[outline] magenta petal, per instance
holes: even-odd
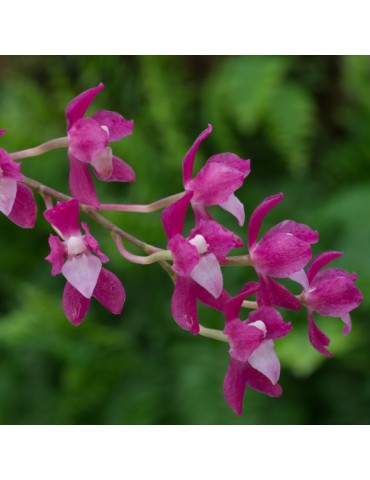
[[[64,261],[67,257],[67,253],[66,251],[65,244],[60,240],[58,236],[50,235],[49,238],[49,244],[51,251],[49,255],[45,258],[52,266],[52,270],[51,274],[54,276],[61,273]]]
[[[203,131],[201,133],[195,141],[192,146],[186,154],[183,161],[183,183],[186,187],[187,182],[191,180],[195,157],[195,156],[200,145],[206,137],[207,138],[211,133],[212,131],[212,125],[209,124],[207,128]]]
[[[106,308],[111,312],[115,314],[120,314],[122,311],[126,296],[124,288],[122,284],[115,274],[103,268],[102,268],[95,288],[93,294],[94,297]]]
[[[256,282],[248,282],[236,296],[229,299],[225,304],[223,309],[226,319],[226,324],[236,319],[238,319],[241,307],[244,299],[256,293],[260,285]]]
[[[96,174],[99,179],[108,182],[114,181],[125,182],[135,182],[135,173],[131,166],[122,160],[115,156],[112,156],[112,171],[111,175],[107,178],[103,178],[100,176],[98,171],[94,170]]]
[[[322,253],[315,258],[312,262],[307,271],[307,277],[309,282],[311,282],[319,271],[325,266],[336,258],[340,257],[344,254],[342,252],[332,251],[328,251]]]
[[[55,207],[44,212],[44,216],[47,221],[59,230],[66,240],[72,236],[80,236],[79,219],[79,203],[77,199],[73,199],[67,202],[58,202]]]
[[[319,238],[317,231],[313,231],[311,228],[304,224],[300,224],[290,220],[286,220],[272,227],[264,236],[264,238],[268,238],[278,233],[289,233],[293,235],[301,240],[305,241],[311,244],[317,243]]]
[[[106,147],[101,153],[94,157],[91,164],[97,176],[101,179],[107,181],[112,176],[113,172],[113,167],[112,150],[110,147]]]
[[[196,303],[197,300],[192,280],[186,277],[177,276],[176,282],[171,304],[171,308],[174,319],[180,327],[195,334],[199,333],[199,327]]]
[[[5,133],[7,129],[0,129],[0,136],[1,136]]]
[[[13,179],[17,181],[22,181],[24,177],[21,173],[21,164],[18,162],[14,162],[8,152],[7,153],[4,149],[0,149],[0,172],[2,172],[3,178]]]
[[[234,192],[242,186],[244,179],[244,175],[238,170],[221,163],[207,163],[199,172],[196,177],[187,183],[186,188],[188,190],[194,191],[193,203],[206,206],[216,205],[226,203]]]
[[[283,319],[281,315],[278,311],[271,307],[261,307],[254,311],[250,312],[247,322],[249,324],[253,323],[257,321],[262,321],[265,325],[267,331],[266,335],[266,339],[271,339],[272,340],[284,337],[291,331],[292,327],[291,323],[286,323]]]
[[[243,399],[248,379],[248,374],[251,369],[246,363],[231,359],[229,366],[224,379],[223,390],[225,399],[229,406],[240,416],[242,413]]]
[[[219,204],[219,206],[230,213],[237,219],[240,226],[244,225],[245,217],[245,213],[244,206],[238,198],[233,194],[231,194],[227,201]]]
[[[221,295],[223,287],[223,279],[221,269],[217,259],[215,255],[211,253],[212,254],[207,254],[200,257],[199,261],[193,270],[191,271],[190,276],[193,280],[205,289],[212,295],[217,298]]]
[[[329,357],[333,356],[331,352],[326,348],[330,343],[330,339],[318,328],[314,321],[312,312],[308,311],[308,317],[309,323],[308,327],[309,335],[309,339],[313,347],[320,353]]]
[[[90,254],[81,254],[81,255],[68,259],[62,267],[62,272],[67,281],[79,291],[83,295],[87,298],[91,297],[96,286],[102,267],[102,261],[97,257]]]
[[[200,219],[197,224],[197,227],[190,232],[190,239],[198,235],[202,235],[208,244],[208,253],[214,253],[220,262],[226,262],[226,257],[231,250],[235,248],[241,248],[243,244],[242,240],[233,232],[227,229],[214,220],[204,220]]]
[[[233,359],[240,361],[245,362],[260,345],[265,336],[264,331],[254,326],[244,323],[237,319],[235,319],[227,324],[224,333],[228,336],[230,345],[230,354]]]
[[[328,316],[341,317],[355,308],[360,304],[363,299],[361,292],[354,283],[352,274],[340,269],[329,268],[317,274],[314,279],[310,284],[310,290],[305,294],[306,302],[310,307],[321,315]]]
[[[255,390],[265,394],[271,397],[277,397],[281,396],[282,392],[282,387],[278,384],[274,384],[264,375],[255,369],[248,366],[249,367],[247,371],[248,381],[249,386]]]
[[[283,197],[284,197],[283,192],[275,195],[268,197],[255,209],[250,218],[248,226],[248,248],[250,249],[254,246],[258,236],[261,224],[264,218],[269,211],[275,206],[282,201]]]
[[[232,153],[227,152],[225,153],[217,154],[212,156],[208,159],[207,163],[221,163],[240,171],[243,174],[244,178],[249,175],[250,171],[250,160],[241,159],[240,157]]]
[[[254,351],[248,359],[248,363],[256,370],[261,373],[268,378],[273,385],[277,384],[280,374],[280,363],[278,358],[274,350],[274,344],[273,340],[265,340]]]
[[[17,191],[15,201],[11,212],[8,217],[10,220],[22,228],[33,228],[35,224],[36,220],[37,212],[37,206],[33,194],[32,190],[27,186],[18,182],[17,187]]]
[[[168,243],[167,248],[171,251],[173,259],[173,270],[178,274],[184,276],[188,276],[193,270],[199,261],[199,254],[196,247],[183,237],[179,234],[175,234]]]
[[[94,159],[96,157],[103,153],[108,143],[108,134],[96,121],[88,117],[79,120],[72,126],[68,133],[69,149],[70,154],[77,158],[79,160],[86,163],[91,163]]]
[[[177,201],[171,205],[164,209],[161,216],[164,229],[168,238],[171,239],[174,235],[178,234],[182,234],[184,226],[187,210],[189,206],[191,199],[193,195],[193,192],[188,192]]]
[[[348,335],[351,331],[352,327],[352,323],[350,315],[348,314],[349,313],[345,314],[341,317],[344,324],[344,326],[342,334],[344,335]]]
[[[268,284],[272,298],[272,302],[274,306],[280,307],[292,310],[300,310],[301,306],[300,300],[294,295],[285,287],[271,278],[268,279]]]
[[[86,315],[88,310],[90,306],[90,299],[88,299],[82,295],[71,285],[67,282],[64,289],[63,298],[63,308],[67,318],[72,324],[76,326],[80,324]]]
[[[69,155],[70,165],[69,184],[72,195],[82,203],[98,208],[100,204],[99,200],[98,200],[88,167],[85,163],[81,162],[75,158],[71,155]]]
[[[12,210],[15,200],[17,193],[17,183],[15,179],[4,177],[0,177],[0,210],[4,215],[8,216]]]
[[[100,250],[98,241],[91,235],[88,225],[84,222],[82,222],[82,226],[85,232],[85,240],[90,250],[93,250],[95,254],[99,257],[102,262],[103,263],[107,263],[110,259],[103,253]]]
[[[105,110],[99,110],[91,117],[98,123],[102,126],[108,128],[109,137],[109,141],[117,141],[133,133],[133,128],[134,124],[133,120],[127,120],[122,116],[116,112],[109,111]]]
[[[68,105],[66,109],[67,129],[69,130],[74,123],[82,117],[83,117],[88,108],[95,97],[104,87],[103,83],[100,83],[98,86],[85,91],[73,99]]]
[[[254,265],[259,272],[265,275],[280,278],[285,278],[302,269],[307,264],[310,259],[312,254],[310,246],[308,243],[288,233],[278,233],[273,236],[267,237],[263,237],[250,252],[251,257]]]

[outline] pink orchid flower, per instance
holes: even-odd
[[[341,269],[331,268],[321,271],[321,269],[336,258],[342,256],[342,252],[328,251],[319,255],[313,260],[306,273],[302,271],[292,276],[291,278],[301,284],[303,288],[302,297],[302,302],[306,305],[309,324],[309,338],[311,343],[316,350],[325,355],[331,357],[332,353],[326,348],[330,343],[330,339],[320,330],[314,321],[313,313],[314,311],[323,316],[337,317],[342,319],[344,324],[343,335],[349,334],[352,326],[349,312],[358,307],[363,299],[361,291],[355,286],[355,282],[357,275]]]
[[[35,224],[37,212],[37,206],[31,189],[27,186],[21,183],[24,178],[20,171],[22,165],[13,161],[11,157],[4,149],[0,149],[0,211],[17,225],[23,228],[33,228]],[[0,136],[5,132],[5,128],[0,131]]]
[[[183,182],[186,192],[192,193],[191,203],[197,219],[201,219],[208,220],[213,219],[205,207],[217,205],[229,212],[236,217],[241,226],[245,219],[244,206],[233,193],[242,186],[244,179],[250,174],[250,160],[244,160],[232,153],[224,153],[211,156],[203,167],[194,178],[193,175],[193,169],[196,153],[202,141],[209,136],[212,131],[212,126],[208,124],[208,128],[201,133],[185,156],[183,162]],[[182,209],[178,201],[174,205],[174,212],[177,206]]]
[[[259,303],[263,305],[274,305],[295,310],[300,309],[300,301],[283,286],[271,278],[289,278],[297,272],[302,270],[311,258],[312,254],[310,245],[318,242],[318,233],[306,225],[287,220],[283,221],[272,228],[258,241],[257,240],[261,224],[267,213],[283,199],[283,193],[267,197],[255,210],[250,218],[248,226],[248,242],[249,254],[260,281],[260,288],[258,296]]]
[[[90,117],[84,117],[85,113],[97,94],[103,89],[104,85],[101,83],[96,87],[85,91],[72,100],[66,108],[67,128],[69,144],[68,154],[70,162],[70,171],[69,182],[72,195],[81,202],[97,207],[99,203],[88,167],[89,163],[99,180],[108,181],[133,182],[135,178],[135,174],[132,168],[122,160],[112,154],[112,151],[107,142],[115,142],[133,133],[133,120],[127,120],[118,113],[105,110],[100,110]]]
[[[194,192],[188,192],[179,201],[165,209],[162,214],[163,225],[169,240],[167,247],[172,252],[173,262],[173,269],[177,274],[176,283],[171,305],[173,317],[181,327],[195,334],[199,333],[199,325],[196,305],[197,301],[210,295],[215,299],[223,298],[223,279],[220,264],[225,263],[227,254],[231,249],[242,247],[242,241],[237,235],[223,227],[213,220],[199,220],[196,227],[190,233],[189,238],[184,238],[182,233],[187,210]]]
[[[67,281],[63,296],[63,307],[68,320],[74,325],[80,324],[88,311],[91,297],[95,297],[102,305],[114,314],[120,314],[125,300],[125,291],[120,281],[114,274],[102,267],[102,264],[109,261],[108,257],[100,251],[98,242],[90,233],[86,223],[81,223],[86,235],[82,235],[79,226],[79,203],[75,198],[65,203],[59,203],[53,209],[47,210],[44,214],[45,218],[56,230],[60,237],[50,234],[49,241],[51,252],[46,259],[52,266],[52,275],[63,274]]]
[[[224,308],[226,319],[226,324],[224,332],[228,337],[230,345],[230,352],[231,360],[224,381],[224,395],[227,403],[238,415],[242,414],[243,398],[247,385],[260,392],[276,398],[282,394],[282,390],[278,382],[280,374],[280,362],[274,350],[274,340],[286,336],[292,328],[290,323],[284,322],[279,312],[271,307],[262,307],[250,313],[246,321],[240,321],[239,316],[242,301],[248,296],[256,292],[259,287],[257,283],[251,282],[244,287],[240,294],[226,302]]]

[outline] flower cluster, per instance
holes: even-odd
[[[218,206],[232,214],[241,226],[245,223],[244,206],[234,193],[242,187],[251,170],[250,161],[231,153],[223,153],[211,156],[197,174],[193,173],[196,154],[202,143],[212,132],[211,125],[199,135],[183,159],[182,174],[184,191],[148,205],[101,204],[95,191],[91,171],[102,181],[134,182],[136,174],[128,164],[114,155],[108,143],[118,141],[133,133],[133,122],[115,112],[100,110],[89,117],[85,115],[94,98],[104,88],[101,84],[78,95],[66,108],[67,137],[50,141],[38,147],[11,154],[0,148],[0,211],[21,228],[34,228],[37,211],[32,189],[42,194],[46,207],[44,217],[54,231],[49,238],[50,254],[45,258],[52,266],[51,275],[62,274],[66,280],[62,302],[67,319],[74,325],[80,324],[86,315],[93,297],[112,313],[121,314],[125,300],[125,290],[117,276],[102,266],[110,260],[100,249],[98,241],[93,237],[86,222],[78,223],[81,210],[111,233],[121,254],[131,262],[147,264],[157,261],[168,271],[175,284],[171,305],[173,318],[182,329],[229,343],[230,362],[224,380],[224,394],[226,401],[237,414],[242,414],[243,396],[247,386],[273,397],[281,395],[282,390],[279,384],[280,364],[274,349],[274,341],[290,334],[293,325],[284,321],[281,309],[298,310],[305,308],[307,313],[309,341],[319,353],[330,356],[328,336],[315,324],[314,314],[341,318],[344,324],[343,334],[347,335],[351,330],[350,312],[362,302],[362,294],[355,284],[356,274],[337,268],[324,268],[343,253],[334,251],[323,252],[312,260],[312,246],[319,241],[318,233],[306,225],[288,219],[280,222],[259,238],[260,229],[265,216],[283,200],[282,192],[264,199],[248,220],[246,250],[243,239],[219,223],[211,214],[208,207]],[[19,159],[36,155],[60,146],[68,148],[70,197],[23,176]],[[150,212],[164,207],[162,214],[163,227],[169,241],[165,249],[152,246],[123,231],[100,215],[97,210]],[[235,297],[231,296],[225,287],[222,270],[225,265],[242,266],[256,273],[243,287]],[[198,302],[223,313],[226,322],[222,331],[203,327],[199,321],[197,307]],[[138,256],[127,251],[121,240],[131,242],[148,255]],[[280,280],[287,279],[302,287],[301,294],[295,295]],[[240,319],[243,306],[252,310],[245,320]],[[185,234],[186,218],[192,223]],[[230,255],[237,248],[238,255]],[[1,137],[6,130],[0,130]]]

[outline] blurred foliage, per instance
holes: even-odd
[[[265,219],[264,230],[286,217],[309,224],[320,231],[320,244],[314,247],[315,254],[325,249],[343,250],[346,254],[335,265],[357,272],[365,300],[360,309],[353,314],[353,331],[349,337],[342,337],[340,320],[318,317],[319,324],[332,337],[333,360],[320,356],[308,343],[305,312],[285,314],[294,324],[293,334],[276,344],[282,364],[281,383],[285,391],[280,399],[271,399],[248,389],[245,400],[245,413],[239,418],[227,407],[222,394],[222,384],[228,361],[227,346],[180,330],[170,316],[170,302],[173,286],[160,267],[131,265],[119,258],[109,237],[97,225],[90,225],[103,250],[111,256],[110,268],[123,280],[128,296],[122,316],[111,315],[94,301],[84,324],[74,329],[65,318],[61,306],[63,278],[51,278],[49,265],[43,260],[48,253],[49,225],[43,220],[41,200],[37,229],[23,232],[1,215],[0,220],[0,422],[4,424],[105,424],[223,424],[370,423],[370,327],[370,258],[366,253],[370,237],[369,207],[370,201],[370,57],[134,57],[100,56],[62,57],[24,57],[0,57],[0,127],[9,129],[0,144],[9,151],[26,148],[65,134],[64,109],[71,97],[103,80],[106,87],[94,103],[93,109],[106,108],[135,119],[135,134],[114,145],[115,152],[134,167],[138,178],[134,185],[100,183],[97,190],[106,203],[119,202],[144,203],[181,191],[181,160],[199,132],[212,122],[215,130],[199,151],[196,168],[211,154],[229,150],[252,160],[252,173],[237,196],[245,203],[247,216],[265,196],[284,190],[286,200]],[[67,192],[68,167],[65,151],[56,151],[23,162],[23,173]],[[106,215],[134,235],[161,246],[166,244],[158,212],[147,216],[111,213]],[[233,294],[253,275],[243,269],[226,269],[225,284]],[[221,328],[222,321],[219,315],[201,306],[202,323]],[[215,216],[245,239],[245,229],[239,228],[231,216],[215,209]]]

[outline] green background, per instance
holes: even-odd
[[[341,337],[342,324],[339,319],[317,317],[320,327],[331,336],[334,359],[326,359],[309,346],[305,311],[284,315],[294,323],[293,333],[275,344],[282,363],[281,384],[284,390],[282,398],[273,399],[247,389],[242,417],[237,417],[223,401],[222,384],[228,361],[227,345],[183,332],[171,318],[170,305],[173,286],[161,267],[132,265],[120,257],[108,235],[90,221],[91,230],[112,260],[107,266],[124,282],[127,298],[122,315],[113,316],[94,300],[84,323],[75,329],[64,317],[61,301],[65,279],[50,276],[50,266],[43,258],[48,255],[49,226],[43,218],[41,201],[35,230],[21,230],[2,215],[0,223],[0,424],[367,424],[370,420],[370,300],[369,212],[370,195],[370,57],[348,57],[119,57],[115,56],[31,57],[0,57],[0,127],[9,129],[0,144],[8,151],[24,149],[65,134],[64,106],[78,93],[103,81],[106,87],[95,100],[90,112],[102,108],[114,110],[135,121],[134,135],[113,145],[114,152],[134,167],[138,180],[133,184],[98,184],[101,202],[146,203],[181,191],[181,160],[199,132],[212,122],[215,131],[202,145],[196,163],[197,170],[211,154],[229,151],[252,160],[252,172],[236,195],[245,203],[247,218],[263,197],[283,191],[286,199],[266,219],[263,230],[286,218],[306,223],[320,232],[320,243],[312,248],[315,255],[328,248],[346,252],[334,265],[358,273],[358,284],[364,295],[363,305],[352,314],[353,330],[349,337]],[[66,152],[61,150],[23,161],[23,173],[68,194],[68,165]],[[166,245],[159,214],[108,213],[108,217],[124,229],[155,245]],[[232,294],[254,276],[250,269],[225,269],[225,285]],[[213,214],[246,240],[246,228],[239,228],[234,218],[216,208]],[[220,315],[203,307],[199,309],[203,325],[222,328]]]

